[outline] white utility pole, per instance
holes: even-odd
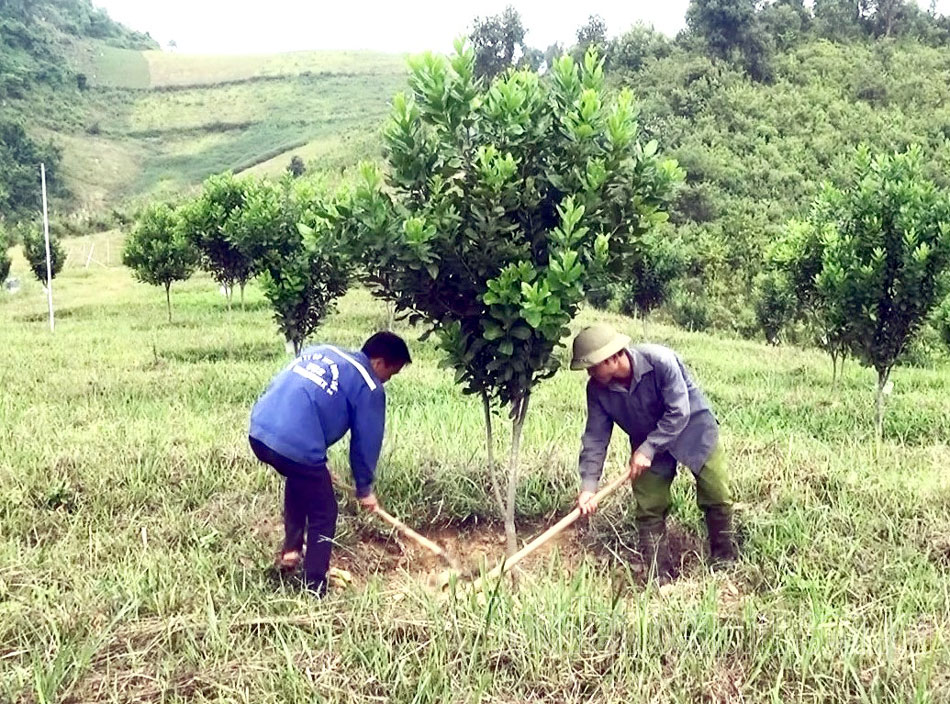
[[[45,164],[41,163],[41,171],[42,193],[46,257],[47,269],[47,286],[50,328],[52,333],[54,329],[54,314],[52,294],[52,273],[50,244],[46,181]]]

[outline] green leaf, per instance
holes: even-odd
[[[532,328],[537,329],[540,327],[543,317],[542,313],[540,311],[533,310],[524,312],[524,319]]]
[[[528,340],[531,336],[531,330],[525,327],[520,325],[515,325],[509,332],[511,336],[517,339],[524,340]]]
[[[488,321],[490,322],[483,322],[484,331],[483,334],[484,339],[491,341],[497,340],[504,336],[504,331],[496,323]]]

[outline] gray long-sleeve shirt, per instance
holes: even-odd
[[[596,491],[603,467],[614,423],[618,425],[630,436],[631,450],[637,450],[652,458],[652,471],[671,476],[678,461],[698,474],[718,442],[718,423],[705,396],[693,380],[675,352],[661,345],[645,344],[626,349],[632,364],[633,375],[629,387],[615,382],[605,387],[591,378],[587,386],[587,423],[582,439],[579,467],[583,490]]]

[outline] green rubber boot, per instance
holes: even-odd
[[[725,506],[711,506],[705,509],[705,520],[708,532],[710,552],[710,557],[713,563],[730,563],[736,561],[738,556],[733,525],[732,509]]]
[[[666,523],[664,519],[651,517],[638,520],[639,546],[642,559],[649,572],[650,579],[655,579],[660,585],[669,583],[673,576],[673,567],[668,545],[666,531]]]

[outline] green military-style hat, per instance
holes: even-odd
[[[629,336],[619,333],[609,324],[598,323],[585,328],[574,338],[572,360],[570,366],[571,370],[583,370],[597,365],[628,346],[631,340]]]

